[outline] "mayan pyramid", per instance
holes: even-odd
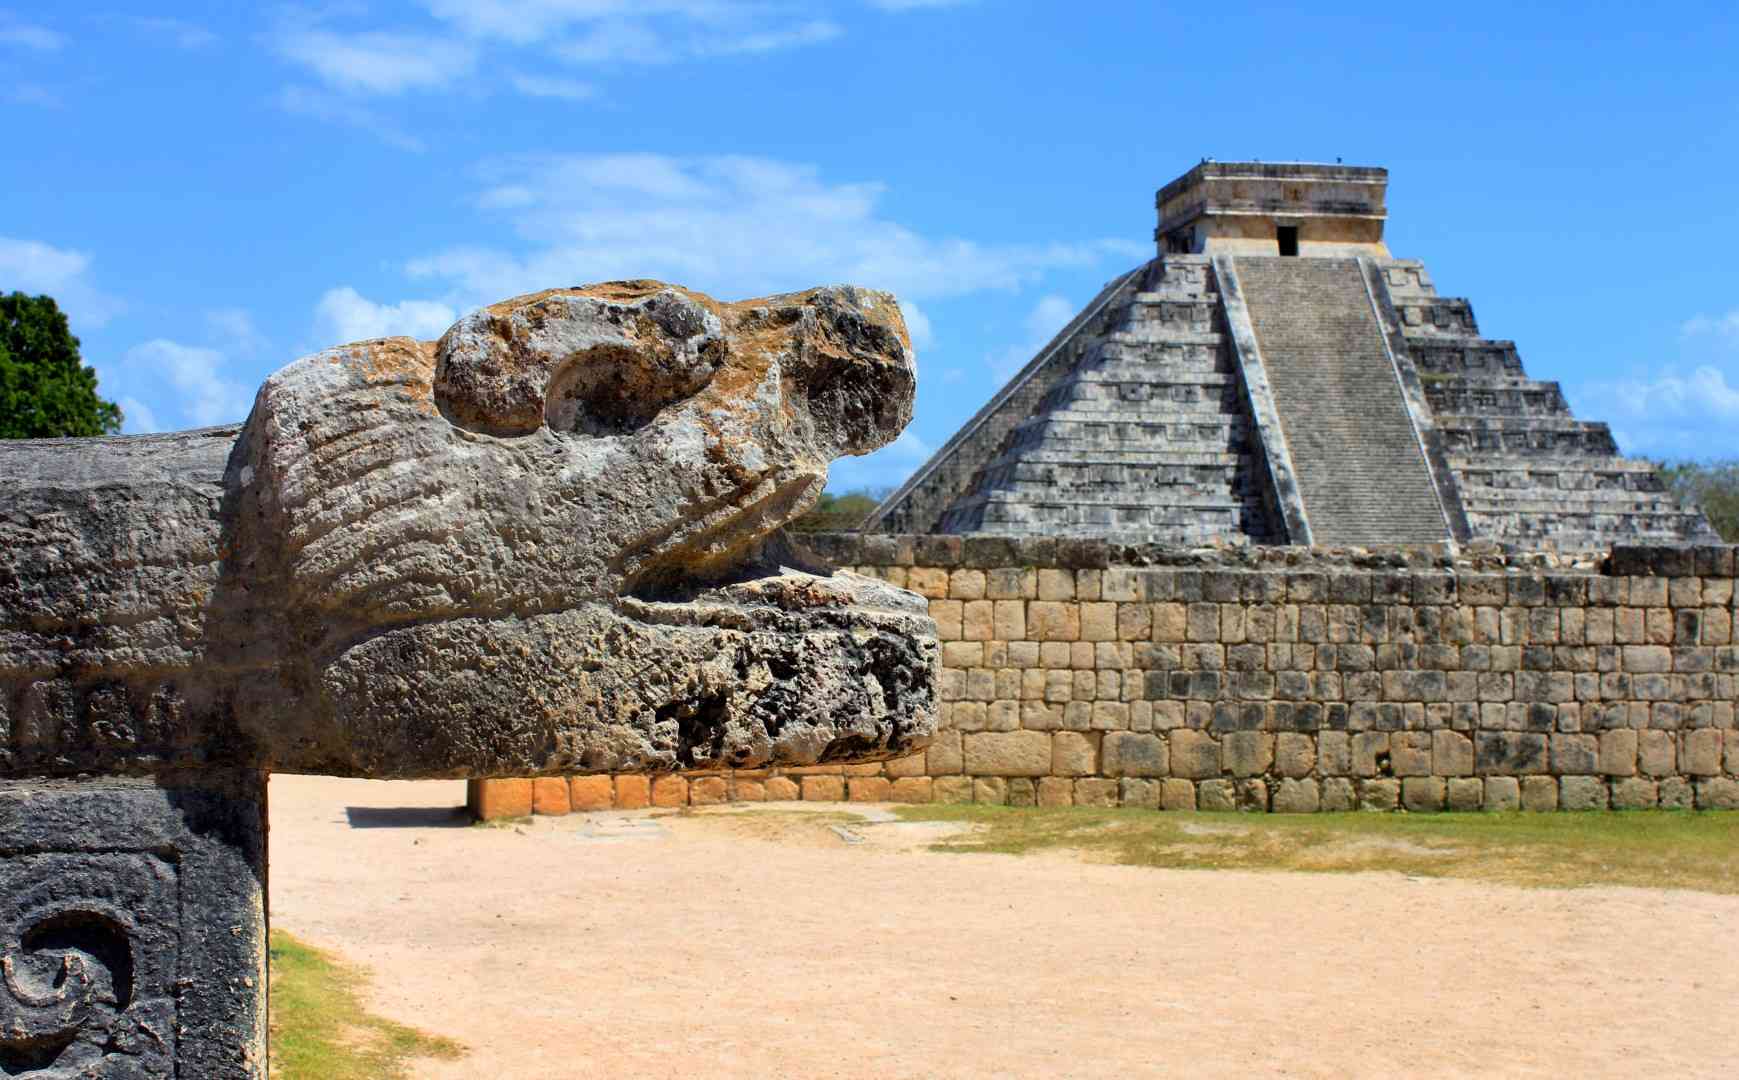
[[[1469,301],[1438,296],[1421,261],[1392,258],[1385,244],[1387,169],[1338,165],[1204,162],[1157,192],[1159,256],[1116,278],[867,520],[866,529],[884,532],[1099,537],[1123,542],[1363,545],[1496,541],[1523,547],[1581,551],[1622,543],[1718,542],[1703,514],[1676,502],[1649,463],[1621,457],[1607,425],[1573,417],[1558,384],[1527,377],[1514,342],[1481,336]]]

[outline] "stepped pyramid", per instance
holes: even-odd
[[[1355,545],[1495,541],[1532,548],[1591,551],[1617,543],[1719,542],[1701,512],[1678,504],[1649,463],[1621,457],[1606,425],[1573,417],[1557,383],[1528,379],[1513,342],[1482,338],[1468,301],[1438,297],[1421,262],[1391,257],[1385,244],[1387,170],[1340,165],[1204,162],[1157,193],[1159,257],[1116,278],[865,522],[869,531],[1097,537],[1123,542]]]

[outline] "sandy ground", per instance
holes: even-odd
[[[745,817],[731,810],[673,817],[623,813],[548,819],[517,829],[467,827],[447,810],[463,800],[462,783],[394,783],[276,776],[270,785],[272,922],[373,971],[376,1011],[468,1044],[467,1059],[419,1067],[421,1077],[735,1077],[1538,1076],[1734,1075],[1739,1072],[1739,898],[1631,889],[1531,890],[1399,877],[1154,871],[1044,858],[927,853],[922,831],[886,822],[833,831],[830,819]]]

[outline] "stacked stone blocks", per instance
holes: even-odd
[[[827,554],[926,597],[942,638],[942,731],[926,752],[889,763],[652,780],[653,805],[787,798],[1136,806],[1161,809],[1312,811],[1739,807],[1739,676],[1733,547],[1619,548],[1601,560],[1505,552],[1490,545],[1452,557],[1437,548],[1333,552],[1293,549],[1141,549],[1103,543],[850,535],[819,539]],[[569,782],[569,805],[602,806],[613,782],[617,806],[647,805],[645,777],[578,777]]]

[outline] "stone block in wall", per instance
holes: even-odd
[[[962,735],[959,731],[945,728],[938,731],[924,754],[927,773],[933,776],[953,775],[964,771],[964,761],[962,747]]]
[[[1452,811],[1474,811],[1482,808],[1485,784],[1480,778],[1468,776],[1456,776],[1446,780],[1446,796],[1448,809]]]
[[[651,778],[643,775],[617,775],[615,779],[616,808],[621,809],[643,809],[651,806]]]
[[[1234,731],[1223,736],[1221,743],[1223,768],[1235,777],[1253,777],[1262,775],[1268,771],[1273,761],[1274,735],[1265,732],[1255,731]]]
[[[1357,809],[1358,804],[1356,791],[1353,780],[1344,777],[1328,777],[1319,781],[1321,805],[1320,809],[1325,812],[1347,812]]]
[[[1117,807],[1119,798],[1118,781],[1101,778],[1083,778],[1075,781],[1073,795],[1075,806]]]
[[[1023,601],[1037,598],[1037,570],[1032,568],[1005,568],[990,568],[986,572],[986,599]]]
[[[1389,750],[1392,774],[1398,777],[1423,777],[1432,775],[1432,733],[1425,731],[1399,731],[1389,735]]]
[[[1695,804],[1694,789],[1690,781],[1680,777],[1675,776],[1658,781],[1658,796],[1660,809],[1692,809]]]
[[[1196,809],[1196,789],[1194,783],[1186,779],[1172,778],[1161,782],[1161,808],[1170,811],[1192,811]]]
[[[1057,777],[1044,777],[1037,781],[1035,789],[1036,805],[1043,807],[1054,807],[1073,805],[1073,781]]]
[[[1316,766],[1316,741],[1312,736],[1294,732],[1282,732],[1275,737],[1274,771],[1284,778],[1302,778],[1310,775]]]
[[[881,763],[880,772],[891,780],[923,776],[927,774],[926,751],[922,751]]]
[[[1168,734],[1170,766],[1173,775],[1190,779],[1204,779],[1219,776],[1221,772],[1220,751],[1219,743],[1211,736],[1203,732],[1190,729],[1177,729]]]
[[[1444,808],[1446,789],[1445,782],[1442,778],[1429,776],[1408,776],[1401,781],[1402,788],[1401,795],[1403,805],[1408,811],[1421,812],[1439,811]]]
[[[1158,809],[1161,803],[1162,791],[1162,781],[1147,779],[1125,778],[1118,781],[1118,799],[1120,804],[1126,807],[1149,809]]]
[[[1482,775],[1502,774],[1521,775],[1546,773],[1549,764],[1547,735],[1537,733],[1504,731],[1481,731],[1476,738],[1476,771]]]
[[[1047,601],[1032,601],[1027,604],[1027,635],[1037,642],[1074,642],[1080,639],[1080,608],[1078,604]]]
[[[1258,777],[1237,779],[1233,782],[1237,809],[1241,811],[1262,813],[1269,811],[1269,788],[1266,780]]]
[[[794,801],[801,798],[801,789],[797,781],[782,776],[769,778],[763,782],[763,790],[766,801]]]
[[[1644,775],[1655,777],[1669,776],[1677,773],[1677,741],[1672,732],[1651,729],[1637,731],[1638,749],[1638,767]]]
[[[966,601],[977,601],[985,599],[987,581],[985,571],[978,569],[958,569],[949,574],[947,596],[951,599]]]
[[[585,812],[611,809],[615,802],[613,777],[607,775],[591,775],[587,776],[573,776],[568,779],[570,807],[577,812]]]
[[[1352,775],[1363,778],[1373,778],[1390,774],[1390,733],[1380,731],[1358,732],[1351,738],[1351,767]]]
[[[844,777],[831,775],[807,775],[800,778],[801,798],[805,801],[813,801],[836,802],[845,801]]]
[[[1521,805],[1523,810],[1540,812],[1557,810],[1558,805],[1558,781],[1551,776],[1532,775],[1521,778]]]
[[[1558,776],[1591,775],[1599,772],[1599,748],[1597,739],[1594,735],[1563,733],[1555,733],[1550,736],[1550,758],[1551,772]]]
[[[674,775],[661,775],[652,779],[650,797],[652,806],[662,808],[682,807],[688,805],[689,781],[686,777]]]
[[[1004,778],[996,777],[974,778],[973,785],[972,801],[977,804],[986,805],[1006,805],[1007,801],[1008,784]]]
[[[1612,782],[1611,805],[1613,809],[1631,810],[1655,808],[1658,801],[1658,785],[1653,781],[1638,777],[1629,777]]]
[[[1316,813],[1321,807],[1321,796],[1318,784],[1315,779],[1287,777],[1280,780],[1273,792],[1273,811],[1279,813]]]
[[[1072,601],[1076,599],[1075,586],[1075,576],[1071,571],[1056,569],[1042,569],[1037,570],[1037,600],[1051,602]]]
[[[480,822],[531,816],[533,809],[533,782],[529,779],[513,778],[509,779],[484,779],[468,781],[467,802],[472,813]]]
[[[928,599],[937,600],[949,599],[949,573],[946,569],[914,566],[907,570],[905,588]]]
[[[1196,785],[1198,809],[1205,812],[1218,812],[1237,810],[1236,795],[1232,781],[1223,779],[1202,780]]]
[[[1472,738],[1455,731],[1440,729],[1432,732],[1432,771],[1435,775],[1447,777],[1470,777],[1474,771],[1474,751]]]
[[[1098,772],[1098,752],[1096,736],[1075,732],[1058,732],[1052,736],[1052,755],[1050,771],[1051,775],[1076,777],[1091,776]]]
[[[855,776],[847,778],[847,799],[851,802],[885,802],[890,800],[892,792],[892,782],[883,777]]]
[[[766,780],[762,778],[749,778],[733,777],[730,782],[730,793],[729,797],[732,801],[757,803],[767,801]]]
[[[1101,747],[1101,771],[1109,777],[1164,777],[1170,773],[1169,751],[1165,740],[1156,735],[1114,731],[1104,735]]]
[[[720,805],[730,802],[730,795],[726,779],[716,776],[694,778],[689,785],[689,804],[695,806]]]
[[[973,776],[1021,776],[1040,777],[1050,774],[1052,763],[1052,737],[1043,731],[1021,731],[968,733],[962,737],[965,771]]]
[[[1601,776],[1561,776],[1559,783],[1559,808],[1568,811],[1580,811],[1606,809],[1608,794],[1606,782]]]
[[[1491,811],[1511,811],[1520,810],[1521,804],[1520,783],[1516,777],[1489,777],[1484,780],[1484,809]]]
[[[1393,779],[1361,779],[1357,785],[1359,808],[1368,811],[1389,811],[1398,808],[1401,791],[1401,781]]]
[[[934,777],[932,789],[933,801],[948,804],[963,804],[972,802],[973,782],[970,777],[955,775]]]
[[[1721,771],[1722,749],[1722,731],[1714,729],[1700,729],[1680,733],[1679,772],[1691,776],[1717,776]]]
[[[542,777],[532,780],[533,814],[552,816],[562,816],[570,813],[569,788],[567,779],[562,777]]]
[[[1011,778],[1008,782],[1008,805],[1016,807],[1031,807],[1037,805],[1036,783],[1030,778]]]
[[[1353,775],[1352,761],[1351,736],[1344,731],[1323,731],[1316,736],[1317,770],[1321,776],[1345,777]]]
[[[1695,780],[1695,804],[1698,809],[1707,810],[1739,810],[1739,781],[1728,778],[1716,777]]]
[[[1598,771],[1603,775],[1615,777],[1634,776],[1637,770],[1638,756],[1638,732],[1628,729],[1603,731],[1599,736],[1598,757]]]

